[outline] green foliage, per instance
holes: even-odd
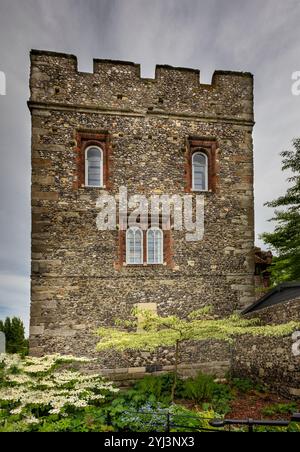
[[[191,400],[198,404],[202,404],[202,408],[205,410],[211,409],[220,415],[227,414],[230,410],[230,402],[233,398],[233,393],[228,385],[217,383],[212,376],[200,373],[194,378],[189,378],[183,381],[182,388],[179,392],[182,398]]]
[[[212,408],[220,415],[225,415],[230,412],[231,408],[230,403],[235,397],[235,394],[234,394],[229,386],[225,384],[216,384],[213,391]]]
[[[114,411],[109,413],[114,415],[115,411],[122,412],[124,411],[124,407],[130,407],[139,410],[142,406],[149,405],[155,406],[158,404],[168,407],[171,401],[170,395],[170,391],[174,381],[174,374],[165,374],[158,376],[146,376],[140,380],[137,381],[132,388],[121,392],[119,396],[112,401],[111,405]],[[184,384],[183,380],[179,380],[178,385],[178,390],[181,390]]]
[[[0,320],[0,331],[5,332],[6,342],[6,352],[13,354],[18,353],[24,356],[28,354],[28,341],[25,337],[25,330],[24,325],[21,319],[14,317],[12,319],[7,317],[4,322]]]
[[[153,396],[157,400],[161,402],[170,403],[170,395],[172,386],[174,382],[174,373],[166,374],[159,376],[147,376],[137,382],[134,386],[134,391],[140,394],[145,394],[146,398],[145,402]],[[178,385],[182,384],[179,379]]]
[[[298,423],[292,422],[289,426],[287,430],[287,432],[300,432],[300,424]]]
[[[156,378],[151,376],[146,376],[146,377],[138,382],[135,386],[135,390],[148,396],[152,395],[159,400],[161,400],[165,395],[165,388],[167,385],[167,389],[169,385],[165,383],[164,379],[160,377]]]
[[[181,343],[188,340],[220,340],[229,342],[233,341],[236,337],[247,334],[255,336],[274,337],[279,337],[288,335],[295,331],[300,326],[298,322],[291,322],[279,325],[260,325],[260,321],[256,319],[247,320],[237,315],[233,315],[224,319],[218,319],[201,314],[198,318],[198,313],[192,312],[187,319],[181,319],[175,316],[161,317],[149,311],[135,310],[132,314],[137,317],[130,322],[131,327],[128,331],[128,320],[122,323],[121,320],[117,321],[119,328],[110,328],[103,327],[99,329],[97,333],[101,340],[97,345],[97,350],[115,349],[119,351],[132,350],[148,350],[152,351],[161,346],[174,346],[178,341]],[[143,319],[142,329],[140,322],[141,316]]]
[[[293,402],[289,402],[291,403],[284,403],[274,404],[267,407],[263,409],[262,413],[266,416],[283,415],[290,415],[298,411],[298,407],[297,403]]]
[[[294,423],[290,423],[288,427],[279,427],[261,426],[256,426],[254,430],[256,432],[300,432],[300,424],[293,422]]]
[[[18,355],[7,355],[0,355],[0,366],[1,370],[0,381],[0,426],[5,429],[9,420],[10,424],[18,424],[17,428],[40,428],[42,423],[54,420],[62,424],[66,417],[71,418],[75,417],[86,408],[90,406],[99,407],[104,404],[107,398],[111,400],[112,394],[119,391],[108,382],[104,381],[102,377],[98,375],[83,374],[70,368],[60,369],[61,364],[83,363],[90,362],[87,359],[56,355],[39,358],[30,357],[22,358]],[[53,415],[58,416],[53,419]]]
[[[192,412],[184,407],[177,405],[172,405],[167,408],[159,404],[154,407],[148,404],[140,408],[140,412],[128,411],[121,417],[126,431],[139,432],[163,432],[168,431],[168,427],[171,432],[191,432],[198,431],[202,428],[211,429],[209,422],[211,420],[215,417],[215,413],[212,411]],[[155,409],[155,413],[153,415],[153,409]]]
[[[136,383],[131,389],[114,393],[106,393],[105,398],[101,402],[91,400],[89,406],[82,406],[70,405],[58,413],[50,414],[48,408],[37,402],[30,406],[30,410],[25,413],[8,414],[11,409],[10,401],[2,401],[0,411],[0,432],[145,432],[166,432],[169,427],[171,432],[196,432],[201,429],[210,430],[214,429],[208,424],[210,420],[221,417],[229,411],[230,403],[237,391],[253,388],[255,385],[247,380],[241,380],[235,379],[234,385],[215,382],[213,378],[202,374],[197,375],[194,379],[179,380],[176,394],[177,400],[183,398],[201,403],[201,411],[190,410],[178,404],[170,404],[170,390],[174,381],[174,373],[158,376],[147,376]],[[57,372],[58,368],[53,368],[53,360],[39,365],[31,363],[28,370],[34,370],[34,375],[41,374],[45,380],[53,372]],[[288,414],[296,410],[294,404],[269,407],[273,414],[279,413]],[[64,382],[66,389],[65,394],[66,398],[74,386],[72,380],[64,378]],[[6,377],[14,367],[13,378],[23,376],[19,366],[10,366],[9,373],[5,372]],[[256,427],[256,431],[286,431],[285,428]],[[300,431],[298,424],[290,424],[288,431]],[[233,431],[246,431],[245,428],[236,427]]]
[[[110,424],[113,426],[114,431],[147,432],[165,432],[168,428],[168,423],[171,432],[197,431],[200,427],[211,428],[209,425],[209,420],[215,418],[216,414],[211,410],[196,412],[189,410],[182,406],[174,404],[161,403],[152,397],[152,400],[143,404],[137,403],[133,396],[129,401],[127,395],[124,397],[117,397],[106,409],[105,420],[109,419]]]
[[[195,378],[188,378],[184,383],[184,389],[183,393],[186,398],[194,401],[199,404],[203,402],[211,402],[213,398],[215,388],[217,384],[214,382],[214,378],[212,376],[199,373]]]
[[[279,207],[283,210],[275,210],[275,216],[269,221],[275,221],[276,225],[273,233],[266,233],[262,235],[262,239],[279,255],[274,260],[272,268],[271,267],[273,283],[276,284],[286,281],[294,281],[300,279],[300,138],[293,140],[293,150],[284,152],[281,154],[283,158],[283,164],[282,169],[291,171],[292,175],[288,180],[291,184],[286,193],[286,194],[273,201],[266,204],[269,207],[275,208]]]
[[[216,383],[212,377],[200,373],[196,378],[182,379],[179,378],[176,390],[176,401],[185,400],[190,400],[202,406],[205,411],[212,410],[219,414],[225,414],[230,411],[230,402],[233,398],[233,394],[230,387],[224,384]],[[139,411],[143,406],[148,405],[156,407],[158,403],[161,407],[169,407],[171,399],[170,396],[170,391],[174,382],[174,373],[157,376],[147,376],[137,382],[133,388],[124,392],[112,402],[111,406],[115,408],[122,414],[126,406]]]
[[[77,412],[74,416],[61,419],[49,418],[46,420],[39,426],[37,431],[42,432],[106,432],[113,431],[113,427],[105,425],[105,417],[101,409],[92,407],[88,407],[81,411]]]
[[[71,416],[65,417],[61,417],[57,415],[53,415],[45,417],[40,417],[37,422],[33,417],[32,419],[20,420],[18,416],[11,416],[4,421],[6,422],[1,422],[1,415],[0,418],[0,432],[104,432],[113,431],[113,427],[105,425],[105,417],[103,411],[99,408],[89,407],[78,411]]]
[[[256,383],[249,379],[245,378],[246,379],[237,378],[233,378],[230,382],[231,387],[237,390],[242,393],[247,393],[252,391],[265,392],[266,389],[264,385],[257,383]]]
[[[174,347],[175,364],[174,369],[175,379],[171,391],[171,399],[174,403],[177,383],[179,358],[180,354],[179,345],[188,340],[218,340],[231,342],[238,337],[247,334],[255,336],[269,337],[280,337],[289,335],[300,327],[300,322],[290,322],[285,324],[275,325],[261,325],[259,319],[245,319],[237,315],[233,315],[224,319],[215,318],[211,312],[211,307],[206,308],[190,313],[187,319],[182,319],[175,316],[161,317],[152,312],[135,309],[132,313],[132,319],[123,321],[119,320],[115,321],[118,328],[103,327],[96,331],[101,340],[97,345],[97,350],[100,351],[108,349],[114,349],[119,351],[132,350],[148,350],[152,351],[162,346],[170,347]]]

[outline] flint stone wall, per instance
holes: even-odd
[[[155,79],[141,79],[139,66],[131,63],[95,59],[93,74],[77,72],[77,60],[73,56],[33,50],[31,54],[30,100],[29,105],[32,117],[32,281],[30,350],[33,355],[58,352],[99,357],[101,368],[140,367],[154,364],[172,366],[172,357],[168,351],[149,356],[132,353],[120,354],[108,352],[100,355],[95,352],[96,339],[94,332],[99,325],[114,325],[115,318],[127,319],[133,306],[140,303],[156,303],[159,315],[175,314],[184,317],[194,310],[211,304],[222,317],[254,301],[253,152],[252,145],[253,111],[253,79],[250,73],[215,71],[211,85],[200,84],[199,71],[158,65]],[[218,145],[216,161],[216,192],[205,193],[205,236],[202,242],[186,242],[184,232],[172,231],[171,249],[173,266],[118,266],[119,231],[98,231],[96,227],[96,200],[104,189],[76,187],[78,178],[76,162],[76,133],[81,130],[96,132],[104,131],[110,135],[112,151],[110,158],[110,192],[117,197],[120,186],[126,186],[129,193],[156,194],[185,194],[185,157],[187,137],[192,136],[216,140]],[[212,343],[209,347],[203,343],[201,357],[193,347],[185,362],[227,360],[227,347]]]
[[[233,374],[239,377],[248,377],[265,383],[276,391],[288,397],[300,397],[300,354],[295,356],[292,350],[293,345],[297,341],[290,336],[283,338],[260,338],[246,337],[239,339],[235,345],[232,364]],[[262,309],[247,315],[248,318],[259,318],[266,324],[282,324],[291,321],[295,321],[300,323],[300,298]],[[299,334],[299,345],[298,350],[300,351],[300,331]]]

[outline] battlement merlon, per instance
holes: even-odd
[[[176,67],[165,65],[156,65],[155,79],[141,78],[140,65],[131,62],[100,59],[93,59],[93,73],[78,72],[77,57],[73,55],[39,50],[31,50],[31,69],[30,86],[31,90],[30,107],[40,104],[47,104],[52,107],[56,105],[98,109],[99,110],[119,110],[143,113],[157,113],[179,115],[196,115],[219,120],[223,117],[253,123],[253,74],[246,72],[222,71],[214,71],[211,84],[200,84],[200,70]]]

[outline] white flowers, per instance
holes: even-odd
[[[60,364],[65,363],[87,363],[92,360],[85,358],[79,358],[68,355],[63,356],[58,354],[45,356],[40,358],[34,357],[28,357],[25,359],[23,359],[18,355],[0,354],[0,364],[4,365],[8,369],[14,369],[15,373],[17,371],[23,372],[27,374],[35,374],[46,373],[54,369],[54,367]]]
[[[5,402],[11,402],[10,414],[17,415],[24,414],[26,423],[36,423],[36,420],[30,411],[34,408],[38,409],[41,408],[50,414],[66,414],[66,409],[71,407],[76,409],[85,408],[91,403],[103,400],[108,393],[113,393],[119,391],[109,382],[105,382],[101,376],[97,375],[86,375],[79,372],[68,369],[58,371],[57,366],[61,364],[77,362],[83,363],[91,361],[84,358],[76,358],[69,356],[54,355],[41,358],[36,358],[30,357],[22,360],[18,355],[0,355],[0,366],[2,369],[2,381],[0,381],[0,407]]]
[[[25,423],[30,424],[39,424],[40,421],[36,418],[33,416],[28,416],[30,417],[26,417],[24,420]]]

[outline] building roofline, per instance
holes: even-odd
[[[177,71],[185,73],[189,73],[194,74],[196,78],[199,77],[199,84],[203,86],[211,86],[216,84],[216,80],[219,76],[244,77],[253,79],[253,74],[249,72],[224,70],[215,70],[212,76],[211,82],[210,84],[202,83],[200,81],[200,74],[201,70],[194,68],[178,67],[166,64],[157,64],[155,67],[155,78],[148,79],[152,81],[157,78],[157,72],[162,71]],[[36,49],[31,49],[30,54],[31,57],[38,56],[45,56],[54,57],[72,60],[75,64],[76,69],[78,63],[76,55],[66,53],[53,51]],[[117,60],[109,59],[93,58],[94,70],[96,65],[107,64],[129,66],[135,67],[140,76],[140,64],[129,61]],[[141,78],[144,80],[149,80],[147,79]]]
[[[74,55],[61,52],[52,51],[35,49],[31,49],[30,54],[30,55],[45,56],[57,57],[62,58],[66,58],[70,59],[77,60],[77,57]]]
[[[299,287],[300,289],[300,280],[299,282],[295,281],[297,282],[293,282],[283,283],[277,286],[258,300],[244,309],[242,312],[242,316],[250,312],[255,311],[258,306],[259,306],[274,294],[283,290],[287,288],[295,287]],[[288,301],[290,300],[286,300],[284,301]],[[283,300],[281,303],[284,302]]]

